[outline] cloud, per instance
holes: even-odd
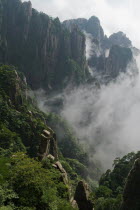
[[[99,88],[97,88],[93,85],[86,85],[73,89],[66,89],[64,92],[54,95],[48,97],[45,91],[41,90],[34,92],[37,99],[39,108],[43,111],[46,112],[52,111],[57,112],[65,119],[66,119],[73,129],[79,138],[82,144],[86,147],[90,157],[96,162],[96,161],[100,163],[102,168],[99,169],[104,171],[112,166],[113,160],[117,157],[121,157],[129,152],[136,151],[140,150],[140,76],[137,78],[132,77],[131,68],[133,69],[132,63],[128,68],[128,74],[121,74],[116,81],[111,82],[107,85],[103,85]],[[56,101],[60,100],[63,101],[63,105],[56,110]],[[137,58],[137,64],[140,70],[140,55]]]
[[[122,74],[117,80],[116,82],[112,82],[107,85],[102,85],[100,89],[96,89],[95,87],[90,85],[85,87],[79,87],[78,89],[72,90],[69,94],[65,94],[64,107],[61,114],[71,125],[74,128],[77,135],[82,141],[86,147],[92,148],[95,150],[89,152],[91,156],[93,156],[94,160],[100,161],[103,169],[104,170],[111,167],[113,160],[117,157],[123,156],[129,152],[135,151],[139,150],[140,146],[140,127],[139,129],[140,121],[140,78],[132,78],[130,75],[132,74]],[[140,58],[137,59],[140,61]]]
[[[112,0],[88,0],[84,1],[78,0],[31,0],[33,7],[48,14],[49,15],[55,17],[59,17],[61,21],[66,19],[75,18],[81,17],[88,18],[93,15],[96,15],[101,21],[101,23],[104,29],[106,34],[108,35],[121,30],[122,31],[126,33],[128,37],[132,40],[135,46],[140,48],[140,31],[139,26],[140,14],[139,10],[140,6],[140,1],[138,0],[116,0],[118,1]]]

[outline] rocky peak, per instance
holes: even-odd
[[[109,39],[110,45],[118,45],[124,47],[131,47],[132,45],[131,41],[129,39],[124,33],[120,31],[120,32],[115,33],[110,36]]]
[[[102,42],[102,41],[104,37],[104,32],[100,24],[100,22],[98,18],[94,16],[90,17],[92,18],[88,18],[90,19],[88,20],[86,28],[85,28],[87,33],[93,34],[91,35],[100,42]]]
[[[93,37],[99,41],[101,41],[104,37],[104,33],[102,27],[101,27],[99,19],[95,16],[92,16],[92,17],[88,19],[88,20],[84,18],[72,19],[64,21],[63,23],[64,27],[65,25],[70,31],[73,26],[73,25],[77,25],[78,26],[80,30],[85,31],[88,33],[92,34]]]
[[[80,30],[83,30],[84,29],[86,24],[87,24],[87,19],[83,18],[77,18],[79,19],[75,19],[65,20],[63,23],[64,27],[65,27],[71,31],[71,30],[73,27],[74,26],[78,26]]]
[[[89,198],[90,194],[90,190],[89,189],[88,184],[83,181],[80,181],[77,186],[75,194],[74,199],[76,202],[78,206],[79,210],[93,210],[93,205]]]

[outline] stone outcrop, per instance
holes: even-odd
[[[124,190],[123,197],[123,202],[121,208],[121,210],[139,210],[140,208],[140,158],[136,160],[133,167],[130,172],[128,176]]]
[[[58,161],[54,163],[53,166],[59,170],[61,172],[63,181],[65,185],[69,185],[69,183],[67,173],[60,162]]]
[[[49,156],[50,155],[52,155],[56,161],[58,158],[58,152],[57,147],[56,136],[54,132],[51,128],[47,127],[47,130],[43,130],[43,134],[42,132],[40,139],[41,137],[39,148],[39,159],[41,160]]]
[[[15,80],[12,85],[12,88],[9,89],[9,93],[8,94],[13,104],[18,108],[18,106],[24,105],[23,104],[24,98],[27,98],[27,91],[26,93],[27,89],[26,90],[27,86],[27,85],[25,81],[20,78],[16,70],[14,70],[13,73],[13,79]]]
[[[77,203],[79,210],[93,210],[93,205],[90,199],[89,198],[90,194],[90,190],[89,189],[88,184],[83,181],[80,181],[77,186],[76,191],[74,197],[73,206],[75,202],[76,203]]]

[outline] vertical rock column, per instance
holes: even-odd
[[[43,130],[43,133],[41,135],[41,139],[39,149],[39,159],[41,160],[45,158],[49,155],[52,155],[57,161],[58,157],[58,151],[57,147],[56,136],[52,129],[50,128],[45,129],[47,130]]]

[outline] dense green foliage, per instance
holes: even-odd
[[[52,165],[53,163],[46,159],[42,163],[37,160],[29,158],[25,153],[27,152],[30,157],[37,157],[41,137],[40,136],[43,130],[48,128],[45,122],[46,116],[34,106],[32,100],[27,93],[27,86],[23,76],[16,72],[15,68],[12,66],[1,66],[0,69],[0,169],[0,209],[37,209],[45,210],[64,209],[68,210],[73,209],[68,201],[69,199],[69,187],[63,181],[62,175],[59,170],[54,168]],[[62,161],[65,161],[64,156]]]
[[[83,178],[89,182],[93,192],[91,198],[93,201],[95,206],[95,210],[119,210],[122,199],[122,195],[127,176],[134,162],[140,155],[140,153],[130,153],[122,158],[115,158],[114,165],[113,171],[109,170],[104,174],[102,176],[99,183],[99,187],[97,187],[95,182],[96,176],[94,169],[97,170],[97,166],[90,160],[88,154],[79,143],[75,134],[66,121],[56,115],[51,113],[47,114],[42,113],[33,103],[33,99],[28,96],[28,89],[24,79],[24,76],[18,73],[13,66],[1,66],[0,69],[0,209],[31,210],[46,210],[55,210],[53,209],[62,210],[64,209],[69,210],[73,209],[69,203],[70,193],[73,194],[78,181]],[[46,159],[39,163],[38,158],[37,158],[41,135],[43,130],[48,128],[47,124],[56,132],[59,146],[59,157],[63,167],[67,172],[69,180],[69,184],[64,183],[61,172],[54,165],[54,161],[50,159]],[[92,171],[89,170],[89,164],[92,169]]]
[[[90,159],[88,152],[88,150],[84,149],[84,147],[80,144],[80,140],[77,137],[75,133],[69,124],[61,117],[53,113],[48,113],[47,116],[46,121],[48,126],[49,125],[54,130],[57,136],[57,138],[59,149],[62,155],[66,158],[67,158],[67,161],[70,165],[73,170],[83,178],[90,184],[90,186],[95,185],[94,182],[94,180],[98,180],[101,173],[99,166],[99,164],[96,164],[93,159]]]
[[[2,66],[0,69],[0,129],[1,127],[0,135],[2,139],[1,142],[1,146],[3,149],[7,149],[10,147],[16,150],[16,151],[20,151],[24,150],[24,145],[31,156],[35,156],[37,153],[39,143],[40,135],[42,131],[46,126],[44,122],[43,114],[36,108],[32,105],[31,101],[26,94],[25,88],[26,84],[25,83],[12,67],[6,66]],[[2,145],[4,141],[4,145]],[[6,143],[7,140],[7,145]],[[16,143],[16,148],[15,146]]]
[[[87,154],[81,146],[79,145],[78,140],[76,136],[70,127],[67,122],[57,115],[53,113],[49,113],[47,116],[46,121],[48,125],[54,129],[57,135],[58,143],[60,150],[65,157],[79,160],[81,162],[84,164],[86,164],[88,160],[88,156]]]
[[[0,174],[5,180],[0,186],[0,195],[1,201],[0,206],[8,205],[12,207],[12,209],[41,209],[39,210],[45,209],[49,209],[51,210],[58,209],[62,210],[65,205],[67,210],[73,209],[68,202],[68,187],[61,180],[61,173],[57,170],[52,167],[48,169],[43,167],[41,163],[36,160],[29,158],[23,153],[15,153],[9,159],[1,158],[0,161],[1,169],[2,169]],[[5,178],[5,172],[7,176]]]
[[[122,197],[123,191],[126,181],[128,174],[131,169],[133,165],[135,160],[139,157],[140,157],[140,152],[136,153],[136,154],[133,152],[126,155],[122,158],[116,158],[114,161],[113,168],[112,172],[111,170],[107,170],[105,174],[102,175],[99,182],[99,187],[95,190],[93,194],[93,198],[95,205],[95,210],[119,210],[122,201]]]

